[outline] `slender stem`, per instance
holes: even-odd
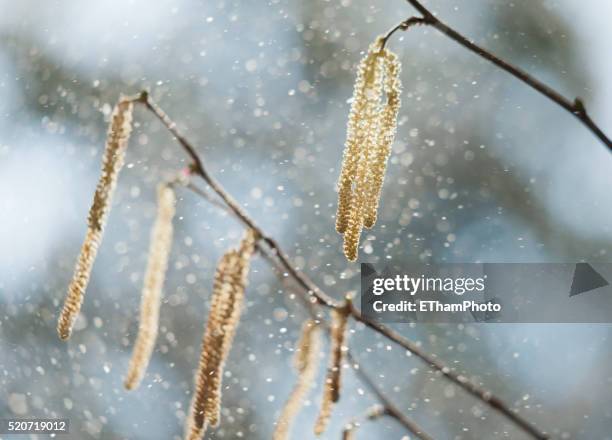
[[[316,301],[320,302],[331,307],[340,306],[334,299],[326,294],[304,273],[294,268],[287,255],[281,248],[274,238],[266,234],[250,217],[244,210],[224,188],[208,171],[204,166],[202,160],[195,150],[195,149],[178,130],[175,123],[168,116],[150,97],[146,92],[142,92],[140,100],[164,125],[178,141],[193,161],[193,174],[200,176],[209,186],[213,192],[217,194],[234,214],[249,228],[253,230],[257,235],[273,249],[285,268],[294,279],[305,289],[315,297]]]
[[[420,17],[410,17],[410,18],[398,24],[389,30],[384,36],[382,40],[382,48],[384,48],[387,42],[395,32],[399,30],[406,31],[412,26],[420,24],[427,24],[428,20],[424,18]]]
[[[407,350],[419,358],[452,382],[505,416],[524,431],[536,439],[549,439],[548,435],[542,432],[532,424],[520,416],[499,398],[495,396],[492,392],[484,388],[462,375],[455,373],[444,363],[420,348],[413,342],[394,331],[386,326],[370,320],[364,317],[357,309],[353,308],[351,313],[354,318]]]
[[[555,90],[518,67],[504,60],[476,44],[443,22],[417,0],[407,0],[423,17],[412,17],[398,25],[390,31],[389,37],[398,30],[406,30],[409,26],[401,26],[410,22],[414,24],[417,19],[419,24],[428,24],[472,52],[494,64],[498,67],[512,75],[551,100],[577,118],[586,127],[612,152],[612,141],[591,118],[580,98],[575,98],[573,101],[565,97]]]
[[[435,19],[434,15],[417,0],[407,0],[422,16],[428,20],[430,20]]]
[[[408,417],[392,403],[389,399],[378,387],[370,377],[362,368],[351,353],[347,352],[347,357],[357,375],[361,380],[372,392],[382,404],[386,414],[394,418],[411,432],[418,438],[422,440],[433,440],[433,437],[426,433],[421,427]]]
[[[205,167],[204,162],[197,153],[195,148],[178,130],[175,124],[168,116],[152,99],[147,93],[143,92],[135,101],[141,103],[157,117],[177,140],[193,160],[192,169],[194,175],[200,176],[223,201],[231,213],[247,227],[253,229],[260,239],[268,245],[273,255],[279,260],[281,267],[305,292],[311,300],[325,307],[340,309],[345,305],[333,299],[320,288],[303,272],[295,268],[290,261],[287,255],[276,241],[259,227],[216,179],[212,177]],[[351,306],[350,312],[352,317],[413,354],[425,362],[432,368],[440,372],[447,378],[498,412],[506,417],[518,427],[535,439],[548,439],[547,435],[525,420],[500,399],[496,397],[489,391],[472,382],[467,378],[454,372],[442,362],[424,351],[414,343],[385,326],[370,320],[361,314],[355,307]]]

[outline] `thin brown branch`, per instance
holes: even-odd
[[[612,152],[612,141],[590,117],[581,99],[577,97],[573,100],[568,99],[555,90],[518,67],[504,60],[476,44],[440,20],[418,0],[407,0],[423,17],[411,17],[400,23],[389,32],[385,38],[385,42],[394,33],[398,30],[406,30],[413,24],[425,24],[433,27],[451,39],[477,55],[491,62],[537,91],[573,115],[586,127]]]
[[[384,413],[395,419],[401,424],[408,429],[418,438],[422,440],[433,440],[433,437],[426,433],[421,427],[408,417],[392,403],[382,390],[381,391],[371,378],[362,368],[350,351],[347,354],[347,358],[356,374],[359,378],[370,390],[374,394],[384,407]]]
[[[445,377],[466,391],[470,394],[505,416],[517,426],[536,439],[549,439],[548,435],[542,432],[536,427],[514,411],[499,398],[495,396],[492,392],[484,388],[462,375],[455,373],[446,365],[442,361],[427,353],[411,341],[388,327],[368,319],[364,316],[357,309],[353,308],[352,315],[355,319],[404,348],[417,357],[439,372]]]
[[[399,30],[406,31],[412,26],[422,24],[428,24],[427,19],[420,17],[411,17],[406,20],[401,22],[392,28],[383,36],[382,41],[381,49],[384,48],[387,42],[393,34]]]
[[[226,207],[223,203],[215,198],[208,192],[202,189],[190,182],[188,182],[185,186],[193,192],[201,197],[214,206],[224,211],[229,215],[233,215],[233,212]]]
[[[204,166],[204,162],[196,152],[195,148],[178,130],[175,124],[147,93],[143,92],[136,100],[141,103],[148,109],[154,113],[176,139],[194,161],[192,165],[193,174],[200,176],[227,206],[230,212],[245,226],[252,229],[269,248],[272,254],[278,259],[283,270],[302,288],[312,301],[324,306],[338,309],[343,307],[343,303],[337,301],[325,293],[303,272],[294,267],[286,254],[275,240],[261,229],[215,178],[213,178]],[[439,360],[428,354],[414,343],[385,326],[370,320],[361,314],[356,308],[351,307],[351,316],[375,331],[413,354],[425,362],[432,368],[440,372],[447,378],[504,416],[534,439],[548,439],[547,435],[519,415],[500,399],[467,378],[454,372],[447,366]]]
[[[304,273],[294,268],[287,255],[278,244],[274,238],[264,232],[224,188],[208,171],[204,166],[202,160],[194,148],[178,130],[175,123],[168,116],[153,100],[146,92],[142,92],[139,98],[139,102],[143,103],[164,125],[176,139],[193,161],[193,174],[199,176],[206,182],[213,192],[217,194],[234,214],[243,224],[256,232],[259,236],[276,254],[287,272],[305,289],[314,296],[314,300],[331,307],[340,307],[339,303],[325,293]]]

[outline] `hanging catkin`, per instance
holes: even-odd
[[[132,356],[124,383],[125,389],[132,390],[138,386],[144,375],[154,348],[158,330],[161,296],[168,263],[168,258],[172,242],[173,228],[172,222],[175,212],[175,194],[172,188],[166,184],[159,184],[157,192],[157,198],[158,202],[157,215],[151,234],[147,267],[144,279],[142,294],[139,328]]]
[[[345,233],[348,224],[354,197],[355,178],[361,153],[364,149],[362,144],[368,141],[368,125],[371,120],[368,116],[372,113],[372,109],[377,105],[381,91],[381,64],[378,54],[380,46],[379,39],[369,49],[367,54],[361,61],[358,68],[354,89],[351,108],[347,125],[347,135],[341,172],[338,185],[339,189],[338,207],[336,221],[336,228],[339,233]]]
[[[386,169],[386,165],[391,152],[393,141],[395,137],[398,113],[401,104],[400,100],[401,88],[400,76],[401,66],[398,58],[395,53],[385,50],[384,55],[385,76],[384,83],[384,91],[386,95],[387,102],[385,107],[381,111],[379,125],[371,167],[371,182],[369,186],[369,192],[366,198],[366,207],[364,215],[364,226],[370,228],[375,224],[382,186]]]
[[[224,363],[229,353],[240,317],[251,257],[255,249],[256,235],[254,231],[248,230],[238,249],[233,249],[227,252],[220,260],[216,269],[211,305],[207,324],[203,339],[200,359],[195,382],[195,390],[192,400],[190,413],[186,428],[186,438],[190,440],[197,440],[201,439],[208,425],[217,426],[220,415],[221,389]]]
[[[348,320],[348,314],[346,309],[333,309],[331,313],[332,319],[330,337],[330,353],[329,362],[326,379],[324,384],[323,395],[318,417],[315,426],[314,431],[316,435],[322,434],[325,430],[332,412],[333,404],[339,400],[340,395],[343,348],[345,344],[346,329]]]
[[[382,46],[383,39],[379,37],[369,48],[368,52],[359,65],[349,117],[343,162],[338,185],[338,205],[336,219],[336,228],[339,233],[344,234],[344,253],[351,262],[356,260],[360,236],[364,226],[369,228],[374,225],[386,166],[395,134],[400,100],[401,85],[399,80],[400,66],[397,56]],[[383,103],[383,91],[387,100]]]
[[[292,423],[300,409],[315,379],[319,364],[319,354],[321,345],[320,328],[313,320],[308,320],[303,324],[301,336],[294,357],[294,365],[298,373],[298,379],[285,405],[277,422],[273,436],[273,440],[284,440],[288,439]]]
[[[74,323],[79,313],[90,277],[91,272],[102,237],[120,169],[122,168],[131,128],[133,105],[131,101],[122,98],[114,109],[112,114],[106,142],[101,173],[88,218],[88,230],[77,261],[75,270],[58,322],[57,330],[60,338],[65,340],[70,337]]]

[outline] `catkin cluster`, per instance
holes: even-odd
[[[357,259],[359,241],[363,226],[370,228],[375,224],[379,200],[387,163],[396,131],[397,119],[400,103],[401,84],[399,75],[401,67],[397,55],[382,46],[383,41],[380,36],[369,48],[367,55],[360,62],[354,88],[353,99],[349,116],[343,162],[338,184],[338,203],[336,221],[336,230],[344,236],[344,253],[351,262]]]
[[[133,105],[130,100],[122,98],[116,106],[113,111],[107,137],[101,172],[88,218],[88,230],[77,261],[75,270],[58,322],[57,330],[60,338],[65,340],[70,337],[74,323],[80,310],[98,249],[102,239],[104,229],[112,201],[112,197],[116,186],[118,175],[123,165],[125,154],[132,125],[132,117]]]
[[[186,439],[193,440],[198,440],[202,438],[208,425],[214,426],[218,424],[220,416],[221,390],[223,372],[225,361],[229,353],[240,317],[251,258],[254,252],[256,240],[256,235],[254,231],[248,230],[238,249],[233,249],[226,252],[219,262],[216,270],[211,304],[206,328],[203,339],[200,359],[195,381],[195,390],[192,400],[190,413],[186,428]]]
[[[316,377],[319,364],[319,356],[321,344],[321,332],[319,326],[312,320],[308,320],[303,324],[301,336],[294,357],[294,366],[298,373],[298,379],[285,405],[277,422],[273,436],[273,440],[285,440],[289,438],[292,423],[300,409],[304,400],[313,384]]]
[[[151,357],[157,336],[159,321],[159,313],[162,291],[168,264],[168,259],[172,243],[173,229],[172,221],[175,213],[175,206],[176,200],[174,190],[168,184],[159,184],[157,192],[157,198],[158,202],[157,215],[152,231],[147,264],[143,286],[141,304],[139,328],[132,356],[124,382],[125,389],[132,390],[138,386],[143,377]]]
[[[324,384],[323,395],[318,417],[316,421],[314,431],[317,436],[323,433],[327,426],[332,410],[333,406],[339,399],[340,395],[343,348],[345,344],[346,333],[346,329],[348,321],[348,316],[347,309],[333,309],[331,313],[332,320],[331,324],[330,343],[330,353],[329,362],[326,379]]]

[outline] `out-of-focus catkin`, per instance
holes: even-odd
[[[382,47],[383,40],[380,36],[370,46],[368,52],[359,65],[349,117],[343,162],[338,184],[338,205],[336,219],[336,228],[339,233],[344,234],[344,253],[351,262],[357,259],[359,240],[363,227],[372,227],[376,220],[376,213],[387,162],[395,134],[400,100],[401,85],[399,77],[400,65],[397,56],[387,49]],[[387,98],[383,103],[383,91]]]
[[[330,351],[329,362],[326,379],[324,384],[323,395],[318,417],[315,426],[314,431],[316,435],[322,434],[326,429],[332,410],[334,404],[340,399],[341,375],[343,357],[348,319],[347,307],[340,309],[335,309],[331,311],[332,319],[330,337]]]
[[[349,423],[351,424],[346,425],[343,430],[342,433],[342,440],[355,440],[356,438],[356,433],[355,433],[357,426],[353,423]]]
[[[175,206],[176,200],[174,191],[168,184],[160,184],[157,193],[158,206],[156,219],[151,234],[151,240],[149,250],[147,268],[145,274],[142,293],[139,328],[132,356],[124,383],[125,388],[129,390],[136,388],[142,379],[146,370],[154,348],[158,330],[162,289],[164,283],[172,241],[173,231],[172,223],[175,212]]]
[[[248,230],[238,249],[233,249],[226,252],[219,262],[216,270],[212,297],[208,320],[203,339],[200,359],[195,381],[195,389],[186,428],[186,439],[194,440],[202,438],[208,425],[217,426],[220,417],[221,389],[224,365],[231,348],[240,317],[248,275],[251,257],[254,252],[257,237],[254,231]]]
[[[98,249],[102,239],[104,229],[112,201],[112,197],[115,189],[119,172],[122,167],[130,133],[131,133],[133,104],[130,100],[122,98],[113,110],[103,157],[102,169],[88,217],[88,228],[68,291],[63,308],[59,316],[57,330],[60,338],[65,340],[70,337],[74,323],[80,310]]]
[[[292,424],[302,405],[315,379],[319,365],[319,355],[321,347],[321,332],[319,326],[312,320],[308,320],[303,324],[301,336],[297,346],[294,358],[294,365],[298,373],[298,379],[287,401],[284,406],[275,428],[273,435],[273,440],[284,440],[288,439]]]

